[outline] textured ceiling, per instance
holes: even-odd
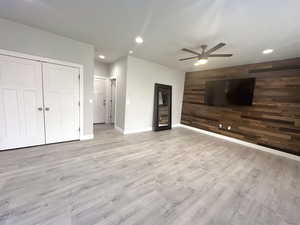
[[[106,62],[111,62],[122,56],[126,55],[130,49],[134,49],[134,55],[142,58],[185,71],[216,68],[300,56],[300,0],[168,0],[52,0],[0,0],[0,17],[36,27],[94,45],[98,52],[106,56]],[[199,48],[201,44],[207,44],[211,47],[222,41],[229,44],[215,53],[234,53],[233,58],[218,58],[210,59],[208,65],[193,67],[193,61],[179,62],[178,58],[191,56],[179,50],[184,47],[195,49]],[[144,44],[140,46],[135,46],[134,39],[138,34],[144,38]],[[274,47],[275,52],[270,55],[262,55],[261,50]]]

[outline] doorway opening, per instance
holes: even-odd
[[[98,76],[94,76],[94,108],[93,112],[94,122],[93,120],[94,126],[94,134],[100,133],[113,129],[114,127],[116,115],[116,88],[117,82],[115,78],[111,78]]]

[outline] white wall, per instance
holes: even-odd
[[[173,86],[172,87],[172,125],[181,123],[180,122],[184,87],[185,73],[180,71],[171,69],[155,63],[130,56],[128,58],[127,72],[126,105],[125,128],[125,133],[135,132],[142,130],[148,130],[152,128],[153,109],[154,99],[154,84],[159,83]]]
[[[94,62],[94,47],[90,45],[83,43],[51,33],[47,32],[27,26],[2,19],[0,19],[0,28],[1,32],[0,39],[0,48],[2,49],[24,53],[42,57],[50,58],[60,60],[81,64],[84,66],[84,125],[83,129],[84,135],[89,135],[93,134],[93,105],[89,101],[89,99],[93,99],[93,84]]]
[[[95,60],[94,75],[97,76],[110,77],[109,66],[109,64],[97,61],[98,60]]]
[[[117,82],[117,86],[116,105],[116,115],[115,126],[123,130],[124,129],[125,117],[126,97],[126,90],[127,70],[127,63],[128,59],[127,57],[123,57],[110,65],[110,72],[111,78],[116,78]]]

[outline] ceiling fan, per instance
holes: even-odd
[[[232,54],[212,54],[212,53],[226,45],[225,43],[219,43],[219,44],[212,48],[208,50],[206,50],[208,46],[206,45],[201,45],[202,52],[200,53],[197,52],[186,48],[183,48],[182,51],[188,52],[193,54],[197,56],[195,56],[181,59],[179,59],[179,61],[183,61],[193,59],[197,59],[198,61],[194,64],[196,65],[205,64],[208,62],[208,58],[211,57],[231,57],[234,55]]]

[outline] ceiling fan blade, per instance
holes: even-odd
[[[192,59],[199,58],[199,56],[195,56],[193,57],[186,58],[180,59],[179,60],[179,61],[183,61]]]
[[[181,50],[187,52],[200,56],[201,54],[192,50],[184,48]]]
[[[232,54],[211,54],[213,55],[208,55],[208,57],[231,57],[234,55]]]
[[[223,43],[219,43],[219,44],[205,52],[206,55],[209,55],[213,52],[225,46],[227,44]]]

